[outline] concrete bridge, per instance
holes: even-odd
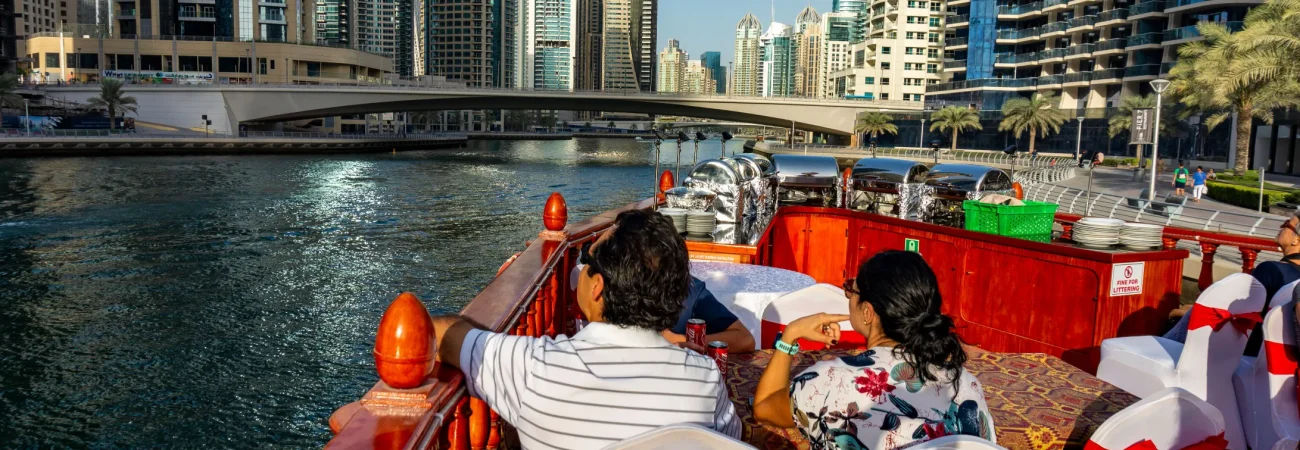
[[[127,85],[125,92],[140,101],[138,120],[189,128],[201,123],[200,116],[207,114],[217,132],[232,133],[241,122],[272,122],[371,113],[446,110],[491,109],[569,110],[661,114],[757,124],[845,136],[850,135],[858,113],[866,111],[918,111],[922,106],[916,102],[800,98],[790,97],[742,97],[654,93],[539,91],[453,87],[302,85]],[[97,85],[45,87],[42,92],[53,98],[82,102],[98,93]]]

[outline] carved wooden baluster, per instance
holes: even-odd
[[[1242,267],[1243,273],[1251,274],[1254,268],[1256,259],[1259,251],[1254,249],[1240,248],[1239,249],[1242,255],[1243,262]]]
[[[454,417],[452,423],[448,431],[449,444],[449,448],[453,450],[469,450],[469,406],[468,397],[462,397],[457,404],[454,410]]]
[[[488,436],[487,447],[490,450],[497,450],[500,446],[501,437],[500,420],[498,413],[494,410],[490,410],[490,431]]]
[[[1171,250],[1175,249],[1179,239],[1175,238],[1164,237],[1163,239],[1162,237],[1163,247],[1164,250]]]
[[[469,432],[470,450],[486,450],[490,424],[489,409],[485,402],[476,398],[470,399],[470,409],[471,413],[470,418]]]
[[[1198,279],[1198,287],[1203,290],[1209,287],[1213,282],[1213,267],[1214,255],[1216,252],[1219,244],[1207,243],[1201,242],[1201,249],[1203,254],[1202,267]]]
[[[535,332],[537,328],[536,323],[535,310],[536,312],[536,301],[535,300],[529,303],[524,317],[525,325],[524,335],[532,337],[536,336]]]
[[[562,297],[562,292],[561,279],[567,278],[567,276],[562,276],[558,270],[552,276],[552,280],[549,286],[549,295],[545,310],[545,335],[552,337],[556,335],[557,328],[555,320],[556,316],[556,306]],[[561,269],[566,266],[560,265]]]

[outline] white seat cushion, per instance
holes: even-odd
[[[1176,367],[1183,348],[1183,344],[1157,336],[1135,336],[1107,339],[1101,344],[1101,363],[1098,369],[1098,377],[1136,396],[1143,398],[1168,386],[1176,385],[1177,376]]]
[[[1271,411],[1267,408],[1269,400],[1266,375],[1259,372],[1267,370],[1257,366],[1259,360],[1255,357],[1243,356],[1234,373],[1232,379],[1242,423],[1244,436],[1251,448],[1264,449],[1269,448],[1275,443],[1277,438],[1272,426]]]

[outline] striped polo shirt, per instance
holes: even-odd
[[[564,336],[555,339],[504,335],[480,330],[470,331],[462,348],[460,366],[465,373],[470,394],[483,400],[518,430],[524,449],[598,449],[664,425],[688,423],[700,425],[739,439],[741,427],[715,364],[710,358],[668,343],[658,332],[592,322],[571,338]]]

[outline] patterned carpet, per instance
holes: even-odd
[[[1018,354],[974,352],[965,366],[982,382],[987,403],[991,411],[999,444],[1011,450],[1081,448],[1091,434],[1104,420],[1138,399],[1057,358],[1043,354]],[[796,430],[772,428],[760,425],[753,420],[750,401],[758,381],[771,356],[771,349],[748,354],[730,355],[728,377],[731,398],[744,422],[743,440],[761,449],[808,449],[808,443],[802,439]],[[817,361],[855,353],[839,350],[803,352],[797,358],[795,374]]]

